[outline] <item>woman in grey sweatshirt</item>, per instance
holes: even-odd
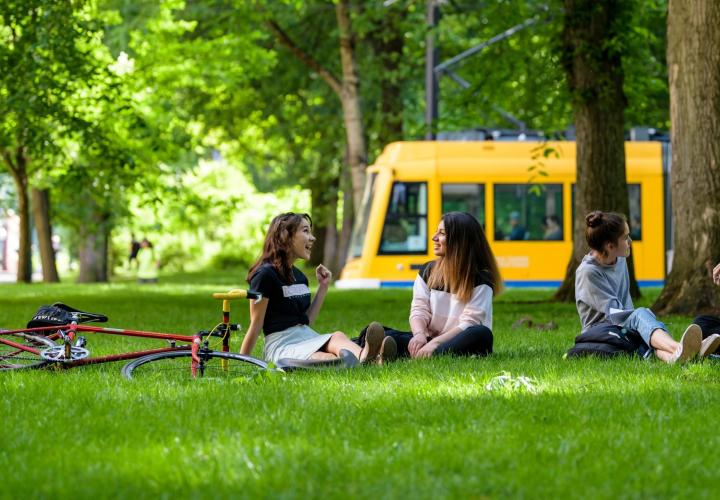
[[[639,332],[644,341],[654,352],[659,359],[668,363],[684,363],[691,360],[698,354],[701,358],[715,350],[719,346],[703,342],[700,327],[692,324],[688,327],[679,342],[675,341],[668,332],[666,326],[647,308],[634,308],[629,291],[629,276],[626,261],[631,249],[631,242],[628,225],[624,216],[619,214],[594,211],[586,216],[586,239],[591,251],[583,259],[576,272],[576,304],[582,325],[583,332],[595,324],[604,323],[618,325]]]

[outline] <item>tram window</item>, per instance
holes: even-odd
[[[454,211],[465,212],[472,214],[480,223],[484,228],[485,224],[485,188],[484,184],[442,184],[442,214]]]
[[[554,240],[559,241],[564,239],[563,228],[562,184],[495,184],[494,189],[494,202],[495,240],[526,240],[531,241]]]
[[[354,227],[351,240],[351,256],[354,258],[360,257],[362,253],[362,249],[365,241],[372,202],[374,195],[375,181],[378,174],[372,173],[367,178],[361,207],[358,212],[359,216]]]
[[[428,237],[427,228],[427,183],[394,182],[384,223],[379,251],[379,255],[396,254],[426,254]]]
[[[641,188],[640,184],[628,184],[629,206],[629,219],[628,223],[630,230],[630,236],[633,241],[642,241],[641,209]]]
[[[641,184],[628,184],[629,210],[629,218],[628,223],[630,230],[630,236],[633,241],[642,241],[642,230],[641,207]],[[572,210],[572,215],[574,221],[575,219],[575,197],[576,185],[572,184],[571,190]],[[582,223],[584,228],[584,220]]]

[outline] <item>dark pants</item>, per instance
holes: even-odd
[[[706,315],[702,315],[695,318],[692,322],[701,327],[703,339],[713,334],[720,334],[720,318],[712,316]]]
[[[490,329],[481,325],[476,325],[463,330],[447,342],[443,343],[435,350],[434,355],[449,354],[460,356],[463,355],[479,355],[484,356],[492,353],[493,343],[493,336]],[[414,335],[410,332],[403,332],[384,326],[386,336],[392,337],[396,341],[399,357],[411,357],[407,346]],[[361,331],[361,336],[352,340],[364,348],[367,327]]]

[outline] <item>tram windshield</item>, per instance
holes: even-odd
[[[428,241],[427,222],[427,184],[423,182],[394,182],[384,223],[378,255],[397,254],[426,254]]]
[[[367,229],[372,202],[374,195],[375,181],[378,174],[374,173],[367,177],[361,205],[352,235],[351,242],[351,257],[356,258],[361,257]]]

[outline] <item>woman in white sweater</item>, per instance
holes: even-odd
[[[482,228],[476,219],[468,213],[450,212],[443,216],[432,239],[434,253],[437,259],[424,265],[415,280],[409,320],[412,332],[402,332],[373,323],[365,330],[384,329],[385,337],[394,339],[399,357],[421,358],[441,354],[468,355],[486,355],[491,353],[493,345],[492,324],[492,298],[501,291],[502,285],[498,267]],[[359,337],[362,345],[366,331]]]

